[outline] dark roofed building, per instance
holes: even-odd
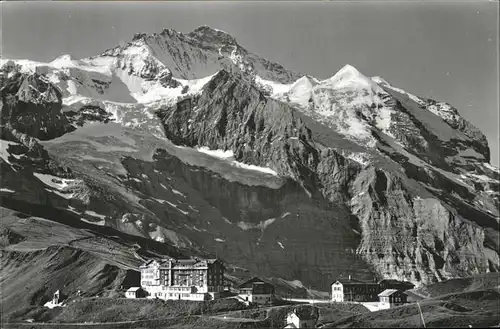
[[[409,282],[402,281],[391,279],[384,279],[378,282],[378,283],[380,287],[380,291],[383,291],[387,289],[395,289],[404,291],[409,290],[414,288],[414,284],[413,284]]]
[[[375,282],[365,282],[351,278],[351,275],[346,279],[339,279],[332,283],[331,288],[332,293],[331,300],[337,302],[342,302],[351,301],[362,302],[377,301],[377,295],[379,292],[379,284]]]
[[[372,282],[366,282],[354,279],[350,275],[346,278],[341,278],[332,283],[331,298],[332,301],[341,302],[347,302],[351,301],[362,302],[373,302],[378,301],[378,294],[388,289],[394,289],[404,291],[414,288],[413,283],[391,279],[384,279],[377,282],[375,280]]]
[[[407,296],[402,290],[394,289],[386,289],[378,295],[380,303],[380,308],[384,308],[384,309],[405,304],[407,301]]]
[[[275,288],[272,284],[261,279],[257,277],[251,279],[246,281],[238,286],[239,296],[243,301],[248,302],[262,304],[270,303],[274,300]]]

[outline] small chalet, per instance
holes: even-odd
[[[147,294],[145,290],[144,290],[140,287],[130,287],[125,293],[126,298],[142,298],[146,297]]]
[[[55,304],[59,304],[60,303],[61,295],[60,290],[57,290],[53,295],[52,303],[55,305]]]
[[[238,294],[239,298],[246,302],[260,304],[266,304],[271,303],[274,299],[275,289],[273,285],[257,277],[255,277],[241,284],[237,287],[239,292]]]
[[[407,301],[407,296],[402,290],[392,289],[387,289],[379,294],[378,293],[380,308],[382,309],[386,309],[405,304]]]
[[[59,290],[57,290],[53,295],[51,300],[50,300],[44,304],[44,306],[50,308],[59,307],[63,306],[64,303],[68,296],[65,294],[64,294]]]
[[[64,293],[59,290],[57,290],[53,295],[52,301],[51,301],[54,305],[58,304],[62,304],[69,296],[68,295]]]
[[[310,308],[295,308],[292,312],[288,313],[286,319],[285,328],[315,328],[316,323],[319,317],[318,308],[314,307]]]

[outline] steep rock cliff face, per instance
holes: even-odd
[[[318,159],[318,150],[311,146],[312,141],[311,132],[304,124],[301,113],[286,104],[268,99],[256,88],[240,79],[234,78],[225,71],[221,71],[205,86],[204,93],[198,98],[188,98],[177,104],[174,108],[164,111],[160,110],[158,114],[164,124],[166,136],[175,143],[179,143],[189,146],[206,146],[213,149],[228,149],[234,152],[236,160],[246,163],[269,167],[284,176],[289,176],[314,186],[316,178],[307,165],[316,166]]]
[[[0,105],[2,126],[8,126],[34,137],[42,139],[50,139],[61,135],[75,129],[69,123],[67,119],[61,112],[62,105],[61,92],[41,75],[35,74],[29,75],[25,75],[15,71],[5,72],[0,80],[1,90],[1,101]],[[11,73],[9,77],[4,77],[5,73]]]
[[[152,163],[126,159],[123,164],[131,176],[145,174],[149,179],[136,186],[139,195],[155,195],[155,199],[145,200],[145,205],[160,218],[158,226],[169,227],[179,235],[187,237],[195,245],[203,246],[203,250],[212,254],[217,254],[233,266],[242,267],[265,276],[289,279],[298,278],[319,289],[341,274],[351,273],[363,278],[371,279],[373,275],[368,265],[354,253],[360,238],[349,227],[350,214],[347,208],[331,204],[319,195],[311,199],[300,185],[289,179],[279,188],[273,189],[263,186],[250,186],[225,180],[218,175],[201,167],[189,166],[162,150],[157,150]]]
[[[428,282],[471,272],[477,273],[498,268],[498,249],[488,249],[484,229],[469,222],[485,220],[493,227],[497,222],[494,216],[482,212],[483,219],[465,217],[468,199],[473,198],[468,190],[443,175],[440,183],[428,181],[433,171],[425,172],[419,177],[399,163],[391,159],[372,152],[371,156],[378,162],[376,166],[364,166],[339,154],[338,144],[322,135],[316,127],[309,128],[310,119],[298,110],[286,104],[266,98],[256,87],[226,72],[222,71],[209,82],[200,96],[183,100],[171,108],[160,110],[158,114],[164,125],[166,136],[175,143],[190,146],[207,146],[212,149],[231,150],[238,161],[268,167],[282,175],[291,177],[304,187],[304,191],[314,199],[324,198],[340,209],[350,209],[357,220],[352,220],[346,211],[343,216],[334,211],[326,220],[348,228],[341,235],[352,245],[356,243],[355,234],[360,234],[357,250],[379,275],[424,282]],[[430,187],[440,190],[446,188],[458,195],[454,203],[436,198]],[[334,261],[327,261],[326,266],[335,267]],[[345,251],[340,248],[334,251],[341,255]],[[429,187],[419,183],[415,179],[428,183]],[[398,154],[390,154],[397,160]],[[331,240],[340,238],[332,235]]]

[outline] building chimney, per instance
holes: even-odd
[[[349,274],[348,279],[350,282],[351,278],[351,275]]]

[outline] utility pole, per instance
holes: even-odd
[[[418,307],[422,323],[424,328],[426,328],[425,322],[423,316],[419,302],[418,301],[416,302]]]

